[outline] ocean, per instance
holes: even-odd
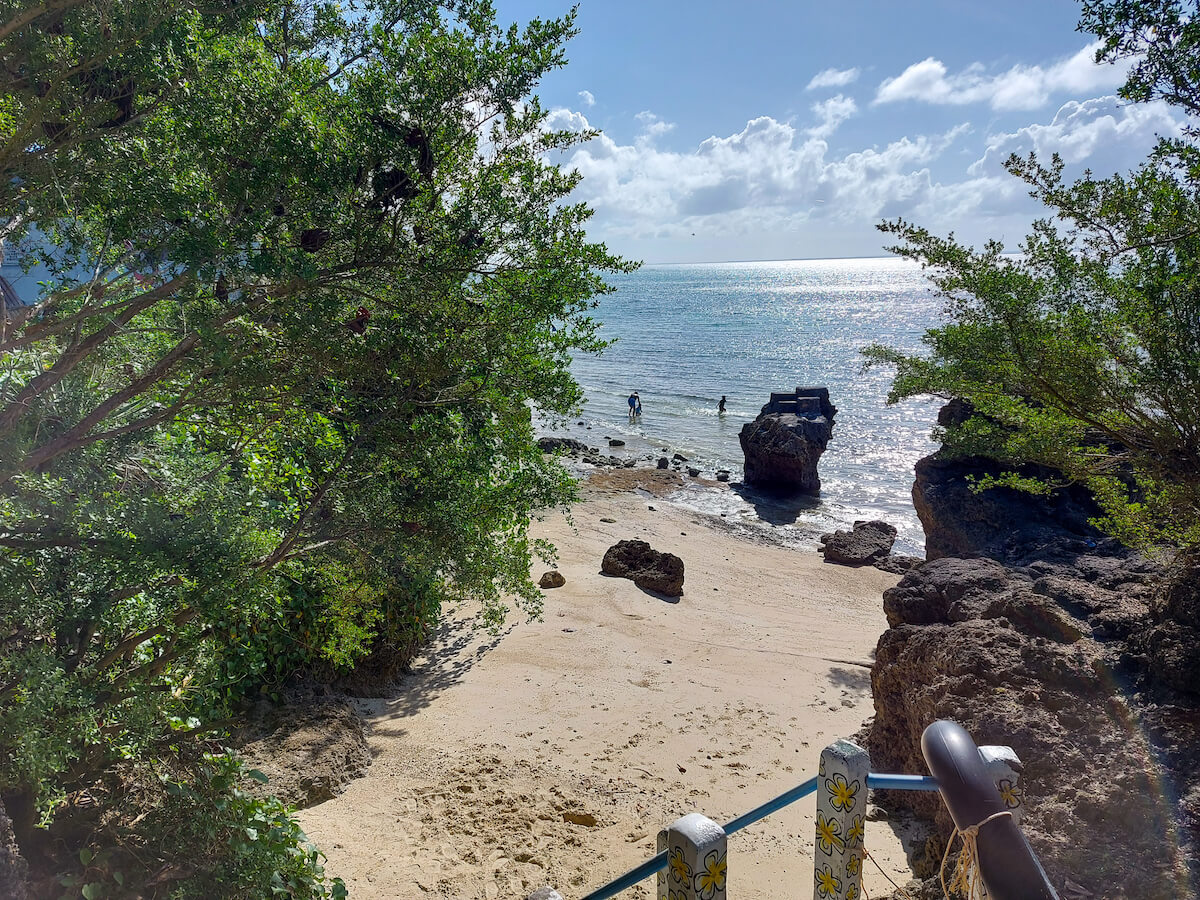
[[[606,437],[626,440],[625,455],[682,454],[710,480],[718,469],[730,469],[732,488],[691,486],[672,499],[698,511],[724,517],[732,527],[749,530],[790,545],[812,547],[821,533],[850,526],[857,519],[884,519],[899,530],[895,552],[923,554],[924,537],[911,501],[914,462],[936,449],[929,438],[941,402],[922,398],[891,406],[885,404],[892,373],[881,368],[863,372],[861,349],[874,341],[907,351],[919,350],[922,333],[939,323],[942,307],[916,264],[893,258],[645,266],[635,273],[610,279],[618,291],[601,299],[596,316],[603,324],[601,336],[616,342],[601,354],[579,354],[571,367],[586,395],[583,414],[551,433],[579,436],[608,454]],[[789,502],[760,496],[740,485],[743,460],[737,432],[758,414],[772,392],[813,385],[827,386],[837,411],[832,439],[819,465],[822,488],[818,499]],[[627,396],[637,390],[644,410],[636,423],[628,421]],[[718,414],[720,396],[727,396],[726,413]]]

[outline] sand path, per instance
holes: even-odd
[[[818,555],[750,542],[657,499],[602,485],[597,478],[573,513],[576,530],[556,514],[533,529],[559,546],[566,587],[547,591],[543,621],[515,624],[498,638],[470,629],[462,612],[447,625],[391,698],[362,701],[375,760],[367,776],[351,784],[342,796],[300,814],[304,829],[329,856],[328,869],[346,879],[353,900],[423,897],[518,898],[549,884],[573,900],[652,855],[658,828],[692,810],[725,822],[814,774],[822,746],[855,733],[872,711],[867,664],[884,622],[879,594],[898,579],[870,568],[855,570],[824,564]],[[730,895],[744,899],[812,896],[813,802],[810,797],[730,838]],[[618,539],[636,537],[683,557],[686,567],[685,595],[675,604],[647,594],[628,581],[598,575],[603,552]],[[867,848],[892,876],[906,871],[896,829],[873,821],[867,830]],[[871,866],[865,885],[874,897],[889,886]],[[622,896],[652,898],[653,878]]]

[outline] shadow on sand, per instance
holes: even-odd
[[[495,648],[513,626],[509,626],[502,632],[493,634],[471,619],[452,618],[443,620],[424,649],[413,662],[412,669],[397,682],[388,696],[363,700],[364,712],[378,719],[369,730],[373,736],[397,736],[404,733],[403,728],[389,726],[388,721],[410,717],[425,709],[444,691],[455,685],[489,652]]]

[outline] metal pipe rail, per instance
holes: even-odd
[[[815,792],[818,784],[818,776],[813,776],[806,781],[732,820],[723,827],[726,835],[734,833]],[[658,854],[621,876],[585,896],[582,900],[606,900],[665,869],[667,864],[667,855],[665,851]],[[907,790],[934,792],[939,790],[936,779],[926,776],[869,773],[866,786],[872,789]]]

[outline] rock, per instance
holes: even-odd
[[[840,530],[826,536],[822,552],[826,561],[855,566],[869,564],[886,557],[889,553],[897,535],[897,530],[890,524],[880,521],[854,522],[853,530],[848,532]]]
[[[738,437],[745,457],[744,481],[748,484],[784,492],[816,494],[821,488],[816,466],[831,437],[836,408],[830,403],[827,388],[798,388],[791,394],[774,394],[754,421],[744,425]]]
[[[587,452],[589,448],[582,442],[571,438],[543,437],[538,440],[538,446],[541,451],[547,453],[551,453],[565,450],[566,451]]]
[[[637,540],[621,541],[609,548],[602,561],[602,574],[632,579],[638,587],[670,596],[681,596],[684,580],[684,565],[682,560],[673,554],[656,551],[643,541]]]
[[[1200,842],[1200,632],[1193,621],[1200,595],[1200,571],[1166,583],[1164,573],[1132,552],[1091,532],[1086,520],[1091,499],[1068,490],[1048,499],[1010,492],[972,493],[963,481],[968,474],[1000,470],[988,460],[949,460],[936,455],[920,462],[915,492],[931,558],[908,571],[883,597],[889,628],[879,639],[871,675],[876,714],[866,741],[875,770],[924,772],[918,740],[925,727],[939,717],[959,721],[980,744],[1011,745],[1022,761],[1028,804],[1023,829],[1056,888],[1072,882],[1071,896],[1157,900],[1178,897],[1181,872],[1200,872],[1195,849]],[[938,799],[909,792],[883,792],[879,803],[894,809],[906,808],[936,823],[937,832],[912,862],[914,873],[933,878],[952,823]],[[943,416],[963,413],[948,406]]]
[[[275,796],[290,805],[303,809],[331,799],[342,792],[351,780],[365,775],[371,761],[361,720],[348,702],[337,698],[297,694],[290,695],[281,705],[261,701],[252,710],[235,740],[239,754],[250,768],[258,769],[269,778],[265,785],[254,780],[244,787],[255,793]]]
[[[679,453],[675,453],[672,458],[672,462],[686,462],[690,460],[686,457]]]
[[[905,574],[926,561],[918,557],[899,555],[888,555],[871,563],[875,568],[894,574]]]
[[[692,467],[688,467],[687,471],[689,476],[695,478],[700,477],[700,469]]]
[[[26,879],[28,868],[25,860],[21,854],[13,830],[12,823],[8,817],[2,800],[0,803],[0,896],[12,900],[24,900],[27,896]]]
[[[626,443],[624,440],[616,439],[609,439],[608,443],[610,447],[622,447],[626,445]]]
[[[1085,489],[1079,486],[1055,490],[1043,498],[1000,486],[975,493],[970,480],[1013,470],[1012,466],[979,457],[952,458],[943,449],[916,462],[913,503],[926,534],[926,553],[928,560],[944,556],[985,556],[1013,562],[1021,555],[1037,554],[1039,547],[1060,542],[1065,535],[1096,544],[1102,535],[1088,522],[1102,513]],[[963,421],[971,412],[959,401],[952,401],[939,412],[939,424],[945,426]],[[1035,477],[1054,477],[1054,473],[1039,467],[1028,466],[1016,468],[1020,475]]]
[[[668,469],[669,465],[669,460],[665,457],[660,457],[657,461],[657,468],[661,470]]]
[[[540,588],[547,589],[557,588],[565,585],[566,579],[561,573],[556,570],[552,570],[544,573],[541,577],[538,584]]]
[[[716,473],[716,480],[720,482],[728,482],[730,479],[730,472],[726,470],[721,470]]]
[[[601,517],[599,521],[603,523],[612,524],[616,524],[616,519],[609,517]]]

